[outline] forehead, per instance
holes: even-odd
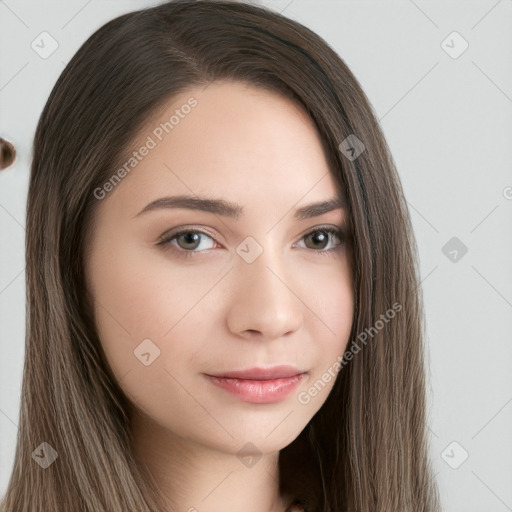
[[[156,112],[140,131],[130,151],[137,151],[144,146],[149,148],[116,190],[127,201],[133,201],[134,196],[151,201],[162,195],[181,194],[236,198],[238,203],[271,207],[278,205],[281,212],[284,206],[330,199],[338,194],[330,171],[323,144],[312,120],[300,105],[278,93],[241,82],[215,82],[206,86],[192,88],[172,98]]]

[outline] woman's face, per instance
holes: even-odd
[[[340,207],[320,213],[313,208],[295,216],[303,206],[335,200],[338,196],[319,137],[309,117],[289,99],[242,83],[216,82],[205,88],[194,88],[174,98],[140,133],[133,159],[115,176],[124,178],[95,192],[98,202],[86,266],[89,290],[92,294],[96,327],[108,361],[122,389],[151,430],[235,454],[251,443],[261,452],[277,451],[293,441],[323,404],[333,386],[336,366],[347,345],[353,314],[352,274],[348,249],[342,235],[326,232],[325,228],[342,229],[349,213]],[[228,390],[206,375],[223,375],[231,371],[289,365],[303,376],[260,383],[227,379]],[[155,200],[189,195],[197,203],[162,201],[142,211]],[[214,212],[200,209],[199,198],[223,201],[208,204]],[[231,214],[231,207],[241,210],[237,216]]]

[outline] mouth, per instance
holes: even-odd
[[[220,378],[242,379],[245,380],[269,380],[293,377],[307,372],[305,370],[301,370],[294,366],[290,365],[280,365],[268,368],[258,367],[241,370],[231,371],[223,373],[211,375],[209,376]]]
[[[242,371],[228,372],[218,375],[214,375],[204,374],[207,379],[217,387],[222,389],[238,399],[249,403],[266,404],[275,403],[284,400],[308,375],[308,371],[302,371],[290,366],[281,366],[267,369],[257,368]]]

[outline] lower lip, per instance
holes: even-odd
[[[267,380],[254,380],[216,377],[205,375],[211,382],[234,395],[241,400],[250,403],[258,403],[265,404],[278,402],[286,398],[299,384],[306,375],[305,373],[290,377]]]

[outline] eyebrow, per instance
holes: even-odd
[[[172,197],[162,197],[151,202],[142,209],[135,217],[137,217],[146,212],[164,209],[173,209],[178,208],[203,211],[239,220],[243,216],[244,212],[243,207],[223,199],[213,199],[180,195]],[[297,220],[303,220],[319,216],[336,209],[345,209],[345,203],[339,198],[333,198],[327,200],[309,204],[295,210],[294,217]]]

